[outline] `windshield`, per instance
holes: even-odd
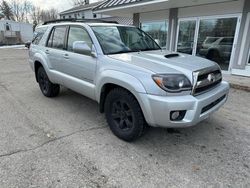
[[[101,46],[103,51],[105,55],[111,54],[115,54],[132,52],[143,51],[155,50],[159,50],[161,49],[153,39],[144,32],[139,29],[134,27],[116,26],[93,26],[92,28]]]

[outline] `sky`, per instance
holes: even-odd
[[[59,12],[62,11],[69,9],[73,6],[72,0],[30,0],[34,5],[38,6],[42,9],[47,9],[54,8],[58,10]],[[93,3],[99,1],[97,0],[90,0],[90,3]],[[6,1],[10,1],[12,0],[8,0]],[[23,0],[19,0],[21,1]]]

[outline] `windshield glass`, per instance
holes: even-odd
[[[133,52],[142,51],[157,50],[161,49],[154,40],[150,37],[144,32],[139,29],[134,27],[116,26],[93,26],[92,28],[101,46],[103,51],[105,55],[111,54],[115,54]]]

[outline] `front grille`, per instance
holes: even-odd
[[[206,106],[202,109],[201,114],[205,113],[206,112],[211,109],[222,101],[226,98],[226,95],[223,96],[210,104]]]
[[[193,95],[198,95],[206,92],[211,89],[215,87],[220,83],[221,83],[222,79],[222,74],[220,70],[216,66],[215,68],[207,69],[199,71],[194,73],[195,77],[195,82],[193,90]]]

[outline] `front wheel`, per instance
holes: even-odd
[[[55,97],[59,94],[60,90],[60,86],[58,84],[54,84],[51,82],[50,81],[46,73],[46,72],[43,67],[40,67],[38,70],[37,75],[37,79],[41,90],[44,96],[49,97]]]
[[[139,105],[137,101],[133,95],[131,93],[124,89],[120,88],[116,88],[109,92],[105,101],[105,112],[106,118],[112,132],[119,138],[126,141],[132,141],[140,137],[142,134],[145,128],[145,122],[143,114]]]

